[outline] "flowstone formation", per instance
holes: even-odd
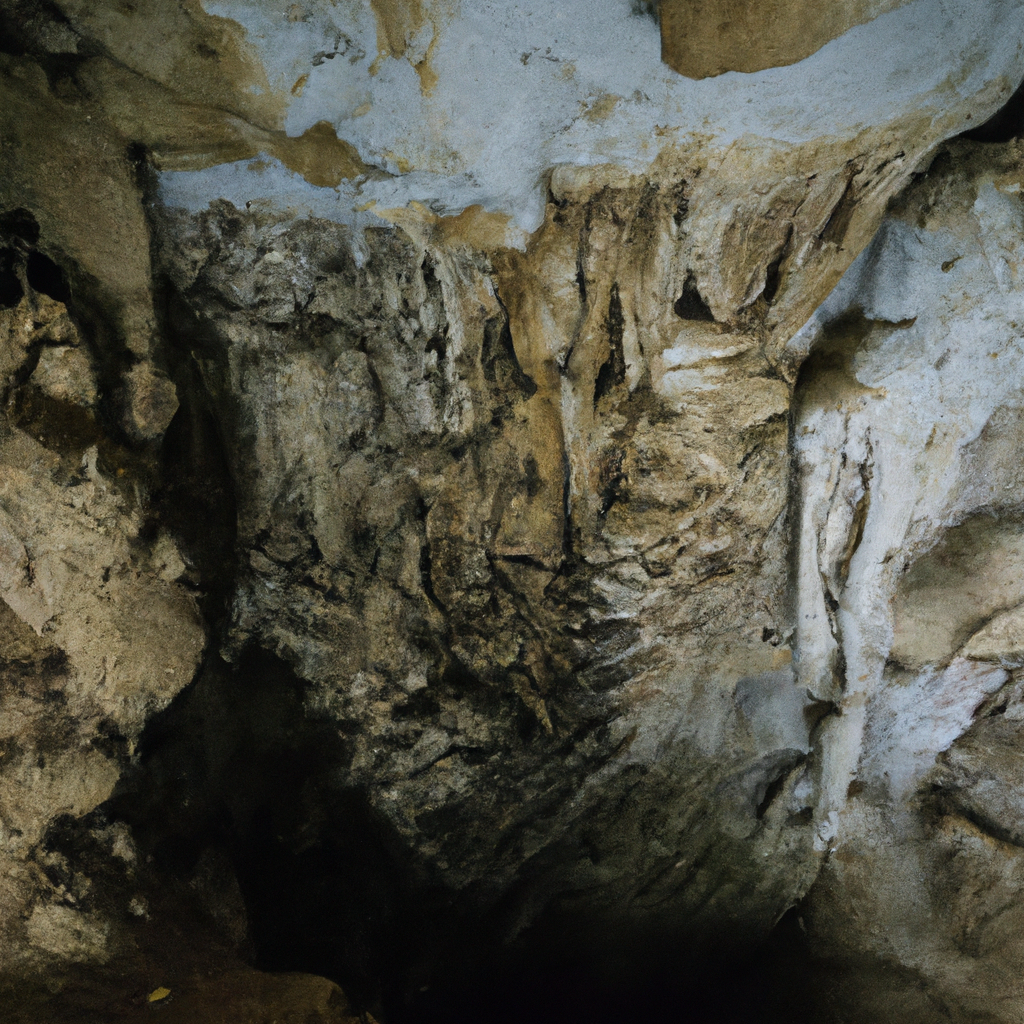
[[[1003,146],[951,145],[916,186],[900,198],[877,237],[796,342],[811,345],[808,380],[796,419],[795,443],[802,482],[801,610],[797,633],[804,679],[840,701],[845,712],[825,725],[821,817],[827,819],[831,850],[808,901],[811,935],[826,931],[834,960],[866,965],[870,1006],[899,1006],[909,1019],[1009,1020],[1020,1013],[1019,891],[1021,874],[1019,772],[1010,754],[1020,737],[1020,520],[1021,297],[1018,285],[1023,155],[1019,141]]]
[[[475,991],[548,971],[630,981],[660,969],[692,1010],[712,972],[756,955],[781,922],[801,938],[811,1002],[824,1020],[1017,1022],[1024,1011],[1016,910],[1021,837],[1014,756],[1021,702],[1019,437],[1023,154],[1013,138],[1024,11],[1011,1],[813,4],[771,3],[755,25],[748,5],[689,2],[520,4],[423,2],[122,4],[9,1],[3,16],[0,208],[0,571],[2,922],[0,977],[24,1020],[69,1019],[81,1006],[110,1016],[175,991],[179,1017],[346,1019],[359,1010],[393,1021],[454,1020]],[[55,1003],[36,984],[67,974]],[[957,142],[1009,102],[1001,122]]]

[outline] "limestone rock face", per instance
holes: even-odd
[[[822,372],[805,393],[795,430],[805,497],[798,638],[803,682],[836,702],[839,713],[824,725],[819,844],[830,851],[808,901],[808,925],[836,957],[869,964],[871,1012],[888,1002],[912,1020],[932,1020],[939,1006],[956,1020],[1009,1020],[1021,1014],[1022,992],[1013,981],[1020,964],[1018,893],[1020,884],[1019,774],[1009,753],[1019,742],[1019,551],[1020,537],[1019,460],[1021,295],[1014,282],[1018,260],[1022,151],[1016,142],[1004,147],[952,146],[903,198],[872,244],[802,334]]]
[[[4,937],[0,972],[16,971],[24,964],[106,959],[110,923],[91,906],[89,878],[45,849],[47,836],[63,819],[83,817],[110,797],[147,720],[192,680],[205,644],[205,631],[194,596],[179,582],[186,570],[173,538],[148,518],[145,464],[111,437],[99,420],[94,357],[64,303],[34,289],[31,257],[19,266],[26,293],[0,310],[5,378],[0,443],[0,680],[3,688],[0,709],[0,827],[3,840],[3,882],[0,891]],[[109,856],[129,861],[134,855],[118,831],[104,834]]]
[[[850,979],[833,1018],[1020,1020],[1021,996],[997,980],[1018,974],[1016,850],[1024,834],[1013,763],[1023,646],[1019,491],[1021,146],[945,141],[989,118],[1021,82],[1024,9],[1010,1],[766,5],[766,33],[735,5],[664,0],[660,25],[624,0],[527,7],[494,3],[22,3],[2,6],[10,43],[2,59],[0,215],[0,744],[3,977],[128,956],[152,886],[177,885],[221,936],[268,966],[329,974],[367,1003],[407,1007],[456,963],[510,949],[604,966],[630,946],[680,958],[756,945],[796,906],[812,949]]]
[[[662,34],[662,59],[680,73],[697,79],[733,71],[751,72],[796,63],[855,26],[903,5],[908,0],[854,0],[844,3],[822,4],[807,0],[768,0],[755,5],[738,0],[663,0],[656,6]]]

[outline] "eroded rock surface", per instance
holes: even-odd
[[[801,558],[800,675],[812,691],[838,703],[820,738],[824,752],[818,843],[830,852],[808,901],[810,932],[834,957],[865,966],[838,1000],[856,999],[866,1015],[894,1004],[907,1019],[1011,1020],[1021,1014],[1018,929],[1017,774],[1007,756],[1017,729],[1019,578],[1014,570],[1020,538],[1018,463],[1021,391],[1020,294],[1014,285],[1022,151],[1016,142],[1004,147],[954,145],[906,196],[834,296],[817,313],[807,333],[824,373],[808,380],[795,433],[803,480],[804,524]]]
[[[663,3],[659,31],[640,4],[568,4],[558,11],[479,3],[120,5],[6,3],[0,195],[0,700],[1,974],[11,984],[69,963],[129,963],[142,920],[184,913],[150,897],[166,885],[241,957],[340,979],[361,1005],[413,1018],[444,973],[471,980],[497,957],[545,957],[597,971],[646,954],[689,961],[757,945],[794,906],[813,952],[846,973],[833,1019],[1019,1020],[1017,909],[1020,812],[1013,761],[1022,653],[1019,492],[1021,157],[1019,144],[941,143],[992,114],[1021,80],[1019,4],[985,0],[983,18],[941,2],[834,4],[808,27],[795,4],[770,5],[777,33],[758,34],[727,5]],[[324,1020],[350,1012],[328,981],[299,993]],[[208,991],[231,1002],[230,971]]]
[[[63,302],[35,289],[32,262],[38,255],[5,251],[25,292],[0,310],[5,365],[4,415],[0,430],[0,598],[0,678],[3,686],[0,716],[0,817],[3,839],[3,972],[14,972],[25,966],[107,958],[111,922],[93,912],[90,879],[45,849],[48,833],[64,819],[84,817],[111,795],[148,718],[166,705],[193,678],[207,639],[195,598],[181,581],[187,570],[173,538],[152,519],[145,462],[113,438],[99,417],[97,356]],[[107,831],[108,856],[130,861],[135,855],[116,831]]]
[[[771,0],[753,5],[737,0],[661,0],[655,6],[662,32],[662,60],[682,74],[695,78],[718,75],[730,71],[752,72],[794,63],[810,55],[851,28],[902,5],[907,0],[857,0],[845,3],[821,4],[806,0]]]

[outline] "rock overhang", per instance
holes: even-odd
[[[444,216],[474,205],[508,217],[519,231],[532,232],[543,216],[544,182],[552,167],[613,165],[636,173],[647,172],[665,150],[695,150],[723,155],[742,137],[768,139],[793,148],[825,138],[841,148],[866,130],[879,129],[905,136],[909,148],[933,143],[983,121],[1001,105],[1024,74],[1024,61],[1015,42],[1024,30],[1024,11],[1008,0],[985,0],[984,5],[916,0],[854,26],[795,64],[748,73],[730,72],[700,82],[682,77],[661,61],[657,24],[622,0],[594,4],[573,0],[555,5],[472,3],[455,10],[440,2],[420,8],[416,32],[404,50],[381,42],[379,19],[370,5],[293,5],[288,11],[229,0],[208,6],[211,12],[241,24],[271,89],[285,98],[283,128],[294,137],[325,121],[377,172],[344,180],[335,191],[311,192],[276,160],[161,175],[164,202],[198,208],[219,197],[309,209],[321,216],[363,221],[360,212],[419,203]],[[428,50],[432,76],[427,89],[420,66]]]

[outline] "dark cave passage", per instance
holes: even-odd
[[[329,977],[384,1024],[629,1024],[656,1021],[702,1024],[795,1024],[812,1018],[806,981],[806,952],[796,911],[787,914],[764,946],[742,949],[709,941],[701,946],[662,927],[642,929],[628,922],[581,920],[552,908],[513,938],[507,924],[521,909],[477,893],[456,892],[432,884],[389,826],[339,775],[348,740],[335,726],[309,718],[303,707],[301,686],[286,664],[268,654],[250,651],[234,667],[216,660],[145,730],[136,768],[128,774],[104,813],[128,824],[159,878],[191,892],[211,861],[231,865],[199,894],[205,913],[226,919],[231,899],[241,897],[247,933],[241,947],[252,966],[270,972],[300,971]]]

